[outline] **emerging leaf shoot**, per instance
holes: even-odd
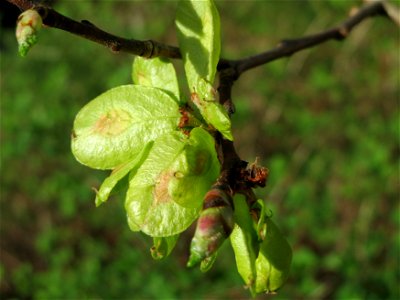
[[[205,260],[205,265],[208,265],[208,262],[232,231],[234,223],[233,218],[233,206],[232,199],[224,185],[216,185],[205,196],[203,209],[197,222],[195,234],[192,240],[190,250],[191,252],[189,260],[187,264],[190,267],[195,265]],[[207,269],[205,266],[203,269]]]
[[[189,89],[192,93],[191,100],[199,110],[206,122],[222,133],[226,139],[233,140],[231,129],[231,123],[229,118],[223,107],[217,101],[215,92],[212,85],[215,78],[216,69],[220,54],[220,22],[219,15],[213,0],[197,1],[180,1],[178,7],[176,22],[179,44],[183,58],[185,71]]]
[[[199,1],[193,0],[185,0],[179,2],[176,18],[176,23],[178,35],[179,45],[183,58],[186,75],[189,86],[191,90],[198,85],[198,79],[204,79],[209,82],[213,82],[215,77],[216,69],[220,54],[220,21],[218,12],[215,6],[214,1],[210,0]]]

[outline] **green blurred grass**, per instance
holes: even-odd
[[[252,161],[258,155],[271,171],[268,187],[257,192],[273,211],[275,219],[287,236],[294,249],[293,268],[288,282],[275,298],[286,299],[399,299],[399,193],[398,189],[399,141],[399,33],[395,26],[383,18],[375,18],[363,23],[343,43],[331,42],[248,72],[235,84],[233,96],[238,110],[233,119],[237,148],[243,158]],[[142,235],[130,232],[126,223],[121,195],[95,210],[91,187],[98,186],[106,174],[78,165],[69,151],[70,135],[74,116],[85,103],[109,88],[130,82],[131,56],[115,55],[100,46],[54,29],[46,29],[41,32],[39,44],[23,59],[18,57],[13,32],[1,32],[5,48],[1,53],[1,227],[1,298],[42,299],[125,298],[138,299],[242,299],[250,297],[236,272],[232,251],[227,243],[212,270],[204,276],[197,270],[185,269],[190,233],[182,235],[178,247],[166,261],[154,262],[149,253],[150,241]],[[223,57],[237,58],[271,48],[283,38],[294,38],[336,25],[358,1],[264,1],[219,1],[223,34]],[[73,5],[69,2],[59,2],[55,8],[76,19],[88,19],[100,27],[123,36],[159,40],[176,45],[173,23],[174,2],[99,2],[81,1]]]

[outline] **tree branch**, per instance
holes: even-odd
[[[248,70],[268,63],[275,60],[292,55],[297,52],[331,40],[342,40],[347,37],[354,27],[364,20],[370,17],[380,15],[388,17],[386,7],[383,2],[379,1],[380,2],[373,2],[362,7],[354,14],[337,27],[312,35],[297,39],[292,39],[282,40],[280,44],[275,48],[262,53],[235,61],[230,61],[230,64],[236,71],[237,78],[244,72]]]
[[[84,21],[78,22],[59,13],[50,7],[37,4],[37,1],[29,0],[6,0],[23,10],[32,9],[36,9],[42,17],[44,25],[64,30],[105,46],[115,52],[125,52],[131,54],[150,58],[159,56],[171,58],[182,58],[178,47],[168,45],[151,40],[143,41],[123,38],[106,32],[100,29],[88,21]],[[298,39],[284,40],[275,48],[259,54],[238,60],[229,60],[221,58],[218,64],[218,70],[233,68],[236,80],[243,72],[248,70],[287,56],[330,40],[341,40],[345,38],[355,26],[367,18],[378,15],[390,16],[387,3],[379,1],[370,3],[360,8],[358,12],[343,22],[340,26],[312,35]]]
[[[34,9],[41,15],[44,25],[51,27],[60,29],[77,35],[84,38],[100,44],[110,49],[114,52],[124,52],[135,55],[151,58],[159,56],[173,58],[181,58],[181,56],[179,48],[160,43],[152,40],[142,41],[131,39],[122,38],[106,32],[97,27],[90,22],[85,20],[78,22],[59,13],[50,7],[35,4],[35,2],[28,0],[6,0],[9,2],[19,7],[21,10]]]
[[[343,22],[340,26],[312,35],[298,39],[288,40],[283,40],[276,48],[257,55],[238,60],[220,60],[218,65],[219,77],[219,103],[225,107],[230,116],[235,110],[231,95],[232,86],[242,73],[255,67],[260,66],[277,59],[291,55],[299,51],[316,45],[332,39],[337,40],[341,40],[345,38],[355,26],[367,18],[376,15],[387,15],[385,8],[380,1],[365,6],[352,16]],[[222,168],[219,181],[227,183],[234,191],[247,195],[248,199],[256,200],[252,188],[259,186],[264,186],[268,175],[268,169],[259,166],[255,163],[250,166],[237,155],[233,142],[221,139],[217,140],[220,149],[222,160]]]
[[[256,159],[256,162],[252,164],[242,160],[237,153],[233,142],[222,138],[221,134],[217,134],[216,142],[219,156],[222,166],[220,175],[217,181],[218,183],[222,183],[229,186],[233,193],[240,193],[248,195],[252,194],[252,188],[265,186],[268,175],[268,170],[258,165]],[[232,69],[227,69],[219,72],[219,88],[218,86],[219,100],[220,104],[224,105],[229,113],[233,113],[234,109],[232,100],[231,99],[232,86],[234,81],[233,74],[229,71]]]

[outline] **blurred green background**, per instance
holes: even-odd
[[[259,295],[257,299],[399,299],[399,225],[399,28],[380,16],[364,22],[343,42],[330,42],[248,72],[234,86],[233,95],[237,110],[233,120],[237,148],[242,158],[253,162],[257,156],[271,170],[267,188],[256,191],[274,213],[274,219],[293,246],[294,256],[290,279],[275,296]],[[70,134],[75,115],[84,104],[109,88],[129,83],[132,57],[124,54],[114,54],[100,46],[55,29],[42,29],[39,42],[24,60],[18,56],[13,30],[1,28],[1,227],[0,293],[2,299],[245,299],[250,297],[237,273],[231,247],[226,242],[213,268],[204,275],[197,269],[185,269],[192,230],[182,235],[172,255],[164,261],[153,261],[149,252],[151,241],[142,235],[130,232],[126,223],[122,195],[95,209],[93,187],[98,187],[106,173],[89,169],[77,163],[70,152]],[[238,58],[273,48],[282,38],[295,38],[337,25],[359,1],[219,1],[223,36],[222,55],[227,58]],[[152,39],[177,45],[173,21],[175,1],[58,1],[54,8],[76,20],[87,19],[104,29],[122,36],[145,40]],[[181,71],[181,61],[175,63]]]

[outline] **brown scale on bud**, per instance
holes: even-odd
[[[181,107],[180,109],[179,107],[179,111],[181,115],[180,121],[178,127],[181,128],[187,127],[189,123],[189,116],[188,111]]]
[[[269,170],[266,168],[259,165],[258,164],[258,158],[257,158],[254,163],[248,165],[245,169],[241,171],[241,176],[248,187],[252,187],[251,188],[259,186],[260,187],[265,187],[267,178],[269,174]]]
[[[181,117],[178,126],[182,131],[184,134],[189,135],[191,129],[200,125],[201,124],[195,117],[190,107],[186,105],[187,106],[181,107],[179,109],[179,113],[180,111]]]
[[[211,256],[215,253],[232,231],[234,225],[233,212],[233,203],[229,188],[225,185],[215,185],[206,195],[204,200],[203,209],[198,220],[195,234],[192,240],[190,249],[191,253],[187,266],[191,267]]]

